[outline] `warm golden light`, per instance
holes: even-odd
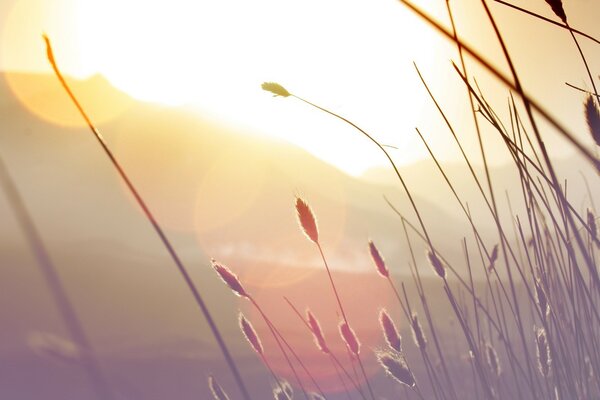
[[[0,399],[133,399],[397,399],[600,399],[600,335],[599,210],[600,72],[600,2],[567,0],[508,1],[379,0],[0,0],[0,277]]]
[[[252,2],[233,0],[217,2],[176,0],[171,2],[62,0],[50,4],[37,0],[20,0],[15,5],[3,32],[4,63],[7,68],[48,71],[39,36],[46,31],[54,41],[58,61],[66,74],[82,77],[98,72],[119,89],[138,99],[170,105],[188,105],[244,130],[278,137],[298,145],[347,172],[358,174],[371,166],[385,163],[380,154],[344,125],[320,115],[293,101],[278,102],[259,89],[262,81],[277,80],[298,94],[307,95],[338,111],[347,113],[373,132],[384,142],[402,147],[408,138],[398,133],[412,130],[418,119],[422,100],[411,61],[429,62],[434,55],[434,36],[417,23],[417,19],[392,1],[308,1],[301,4],[271,0]],[[37,103],[28,96],[29,89],[15,83],[12,88],[28,107],[45,118],[57,123],[72,124],[71,116],[65,116],[59,99],[49,98],[57,107]],[[112,118],[122,110],[120,101],[107,101],[103,92],[80,93],[96,122]],[[404,150],[400,162],[410,162],[418,154]],[[92,112],[98,103],[108,104],[112,110]],[[418,42],[409,38],[415,30],[423,31]],[[20,23],[28,19],[27,29]],[[375,98],[379,107],[371,107]]]
[[[84,126],[85,122],[55,78],[47,75],[36,75],[8,72],[5,77],[9,86],[15,95],[30,112],[43,119],[59,125],[74,127]],[[88,108],[91,116],[96,123],[101,124],[115,118],[128,109],[134,101],[130,97],[107,85],[103,78],[98,75],[87,81],[69,80],[70,84]]]
[[[276,79],[298,92],[308,93],[350,113],[393,143],[403,142],[398,133],[401,129],[391,130],[386,124],[394,119],[394,125],[412,129],[419,115],[420,101],[414,93],[417,86],[410,61],[411,57],[432,58],[433,39],[426,34],[417,42],[408,39],[411,31],[418,28],[416,21],[395,4],[385,1],[364,3],[343,1],[327,2],[314,1],[297,4],[272,0],[205,2],[174,1],[170,4],[112,0],[103,2],[84,2],[79,6],[80,34],[85,45],[93,50],[94,63],[113,84],[138,98],[170,104],[193,104],[231,123],[293,142],[347,171],[357,173],[374,164],[384,164],[376,150],[365,150],[365,142],[336,121],[330,121],[291,102],[277,104],[258,89],[262,81]],[[370,108],[371,98],[376,98],[385,108]],[[346,150],[339,151],[342,141]],[[404,153],[404,158],[410,159],[412,155]]]
[[[60,24],[68,25],[67,21],[73,18],[72,11],[61,14],[47,2],[34,0],[16,2],[4,25],[2,45],[5,63],[14,62],[18,65],[24,66],[26,71],[36,70],[40,62],[45,60],[45,52],[40,34],[46,29],[56,32],[64,32],[64,28]],[[34,75],[10,69],[4,76],[10,88],[23,105],[36,116],[56,124],[66,126],[84,126],[85,123],[53,75],[41,74]],[[69,83],[86,106],[92,119],[98,124],[114,119],[132,105],[132,98],[109,86],[101,76],[94,76],[85,81],[69,79]],[[77,56],[72,54],[66,61],[74,60]],[[60,56],[64,55],[65,51],[60,51]]]

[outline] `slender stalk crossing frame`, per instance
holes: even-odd
[[[158,222],[124,170],[100,133],[94,125],[75,95],[71,90],[58,67],[53,52],[49,38],[45,34],[43,37],[46,43],[47,55],[48,60],[52,68],[60,83],[74,104],[85,121],[90,130],[106,154],[147,218],[162,242],[183,278],[188,288],[192,294],[204,317],[208,324],[213,335],[216,340],[229,368],[231,371],[244,400],[252,400],[238,369],[216,324],[200,293],[179,256]]]

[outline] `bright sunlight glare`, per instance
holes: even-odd
[[[19,46],[10,46],[3,54],[3,67],[47,71],[42,52],[34,54],[40,45],[31,45],[28,40],[38,40],[43,29],[53,37],[60,63],[67,74],[80,77],[100,73],[114,86],[135,98],[171,106],[185,106],[255,133],[273,136],[296,144],[347,172],[357,175],[371,167],[386,163],[381,155],[361,137],[341,122],[317,112],[293,99],[275,99],[259,88],[263,81],[277,81],[294,93],[348,116],[374,134],[381,142],[399,147],[399,163],[413,162],[418,155],[404,146],[407,134],[417,123],[424,97],[411,62],[432,63],[435,51],[434,35],[396,2],[391,0],[308,0],[301,2],[274,0],[171,1],[111,0],[61,0],[49,7],[38,0],[19,0],[10,18],[17,21],[27,17],[24,13],[37,12],[34,26],[27,24],[36,32],[3,32],[4,42],[20,37]],[[24,46],[31,46],[27,56],[22,55]]]

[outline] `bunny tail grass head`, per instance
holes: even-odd
[[[550,374],[551,360],[550,349],[547,338],[546,332],[544,328],[537,328],[535,334],[537,355],[538,363],[538,367],[542,376],[546,377]]]
[[[302,229],[305,234],[313,243],[318,244],[319,238],[318,230],[317,226],[316,219],[311,209],[307,203],[302,199],[300,197],[296,197],[295,206],[299,223]]]
[[[534,283],[535,291],[535,299],[538,306],[543,317],[549,316],[550,309],[546,293],[543,288],[542,283],[539,279],[536,279]]]
[[[283,392],[287,395],[289,399],[293,399],[293,397],[294,393],[293,388],[289,382],[289,381],[286,380],[281,378],[279,386],[283,389]]]
[[[257,334],[252,325],[245,317],[241,312],[239,315],[239,324],[242,331],[244,335],[253,348],[260,356],[264,356],[264,350],[261,342]]]
[[[489,342],[486,346],[486,359],[491,371],[495,376],[499,377],[501,373],[501,368],[499,358],[495,349]]]
[[[390,348],[398,352],[402,352],[401,337],[393,321],[385,309],[381,309],[379,317],[380,325],[387,343]]]
[[[546,0],[546,2],[552,9],[555,15],[561,19],[563,23],[567,24],[567,17],[563,7],[562,1],[560,0]]]
[[[409,387],[415,387],[416,383],[414,376],[402,356],[396,352],[390,351],[379,351],[375,353],[377,358],[387,374],[397,381]]]
[[[215,400],[229,400],[228,396],[224,391],[218,382],[214,377],[215,376],[209,375],[208,380],[209,387]]]
[[[262,89],[271,93],[275,96],[289,97],[292,94],[286,90],[283,86],[277,83],[273,82],[264,82],[261,86]]]
[[[291,385],[288,381],[284,379],[280,379],[277,385],[273,389],[273,395],[275,400],[293,400],[293,389]]]
[[[369,240],[369,250],[378,272],[382,277],[387,278],[389,277],[389,271],[387,267],[383,258],[375,245],[372,240]]]
[[[413,339],[417,347],[422,350],[426,350],[427,341],[422,327],[418,318],[418,314],[416,312],[412,314],[411,321],[411,326],[413,335]]]
[[[435,253],[434,251],[430,250],[427,252],[427,256],[430,263],[436,274],[443,279],[447,278],[446,277],[446,271],[444,266],[441,261]]]
[[[44,33],[42,36],[46,46],[47,59],[51,64],[53,67],[55,64],[55,59],[52,47],[50,41],[49,37]]]
[[[275,400],[292,400],[292,396],[291,398],[281,387],[278,386],[273,389],[273,396]]]
[[[323,332],[320,325],[318,321],[311,311],[307,308],[306,313],[307,321],[314,338],[315,343],[321,352],[325,354],[330,354],[330,350],[327,345],[324,336]]]
[[[600,146],[600,111],[595,101],[591,95],[587,99],[584,106],[586,119],[590,132],[594,141],[595,141],[596,145]]]
[[[355,333],[351,327],[343,320],[339,325],[339,331],[342,338],[348,349],[353,356],[358,357],[360,350],[360,343]]]
[[[245,290],[242,285],[239,279],[229,268],[218,262],[213,259],[211,262],[213,268],[217,273],[220,277],[235,294],[241,297],[249,298],[249,294]]]

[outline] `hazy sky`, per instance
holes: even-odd
[[[137,98],[176,106],[185,105],[253,132],[275,136],[297,144],[354,175],[386,162],[374,147],[347,126],[292,99],[275,99],[259,89],[263,81],[277,81],[293,92],[349,117],[384,143],[399,147],[394,152],[399,163],[408,163],[427,155],[414,132],[415,125],[421,128],[441,158],[451,160],[458,154],[416,75],[412,62],[416,61],[460,132],[468,150],[476,150],[464,90],[448,62],[456,57],[455,48],[435,34],[395,0],[255,0],[189,1],[91,0],[5,0],[0,3],[1,69],[49,72],[40,33],[47,32],[53,41],[58,60],[66,73],[82,78],[101,73],[116,87]],[[497,4],[491,4],[528,90],[582,137],[586,135],[581,109],[582,95],[564,86],[564,80],[587,88],[591,87],[568,33]],[[504,66],[479,0],[463,0],[452,2],[460,32],[481,51]],[[567,0],[565,6],[572,25],[600,38],[600,3],[592,0]],[[475,67],[470,70],[505,118],[508,92]],[[447,24],[445,0],[414,0]],[[553,18],[551,11],[543,0],[513,0],[517,4]],[[597,76],[600,66],[597,45],[581,40]],[[567,155],[570,150],[548,132],[556,154]],[[492,161],[503,162],[507,155],[491,151]]]

